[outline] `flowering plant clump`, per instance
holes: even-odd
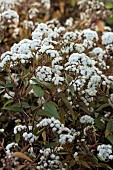
[[[81,170],[105,168],[112,170],[113,154],[113,116],[112,118],[113,103],[113,32],[105,31],[99,31],[89,28],[76,29],[72,18],[66,21],[65,26],[62,26],[56,18],[43,23],[37,23],[31,31],[31,35],[22,39],[18,42],[13,44],[9,50],[1,54],[0,59],[0,104],[1,108],[0,113],[0,133],[1,137],[0,141],[1,159],[0,164],[1,168],[10,169],[24,169],[33,170],[37,169],[44,170],[63,170],[74,169]],[[11,10],[9,11],[4,11],[1,15],[1,17],[8,16],[8,19],[14,22],[19,22],[18,13]],[[42,1],[42,3],[49,11],[50,7],[50,1]],[[69,29],[72,24],[72,30]]]
[[[49,13],[50,5],[50,1],[48,0],[38,0],[38,2],[34,2],[34,0],[11,0],[13,1],[7,0],[0,0],[0,32],[2,36],[1,36],[4,48],[0,48],[0,54],[7,50],[16,42],[17,42],[26,37],[26,38],[30,38],[31,36],[31,32],[35,29],[37,25],[44,17],[45,15]],[[26,13],[27,10],[27,15]],[[46,21],[46,18],[45,19]]]

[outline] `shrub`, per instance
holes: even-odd
[[[113,153],[112,144],[113,146],[113,121],[112,117],[113,99],[113,32],[106,31],[101,33],[92,29],[75,29],[75,24],[71,30],[67,23],[66,26],[61,26],[58,20],[54,19],[44,23],[40,23],[34,31],[32,31],[30,38],[26,38],[16,43],[6,52],[1,55],[0,70],[0,92],[1,96],[0,101],[1,109],[0,118],[1,122],[0,126],[1,140],[0,144],[1,154],[1,165],[7,169],[38,169],[43,170],[48,169],[63,169],[96,169],[101,167],[109,169],[112,169]]]

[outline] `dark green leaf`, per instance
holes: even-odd
[[[91,168],[88,164],[88,163],[82,160],[79,160],[78,162],[79,164],[84,166],[85,167],[89,169],[91,169]]]
[[[15,140],[17,144],[20,140],[20,134],[18,132],[15,136]]]
[[[7,88],[9,88],[14,86],[14,84],[13,83],[9,83],[4,86]]]
[[[102,163],[97,164],[100,166],[98,167],[107,168],[110,170],[113,170],[109,165]]]
[[[59,118],[59,113],[58,115],[57,109],[54,103],[50,101],[51,102],[49,102],[44,103],[43,107],[44,105],[44,110],[48,112],[49,116],[52,116],[56,118]]]
[[[74,88],[72,84],[70,86],[70,84],[73,79],[70,75],[66,75],[66,79],[68,84],[68,87],[70,91],[73,96],[75,95],[74,92]]]
[[[0,90],[3,90],[4,88],[4,86],[0,86]]]
[[[74,87],[75,86],[71,85],[68,87],[72,95],[74,96],[75,95],[74,91],[75,93]]]
[[[40,87],[34,85],[33,88],[34,93],[36,97],[43,97],[44,95],[44,90]]]
[[[1,109],[8,110],[11,111],[9,110],[14,111],[21,112],[22,111],[22,107],[20,103],[16,103],[10,106],[6,106]],[[12,102],[12,101],[11,100],[11,102]],[[6,102],[6,104],[7,104],[7,103]]]
[[[68,152],[60,152],[59,155],[68,155]]]
[[[44,110],[40,109],[37,113],[37,115],[44,116],[52,117],[59,118],[58,112],[51,112]]]
[[[108,18],[107,23],[109,24],[113,24],[113,14],[112,16]]]
[[[21,103],[23,108],[29,108],[30,107],[28,103],[27,102],[23,102]],[[20,105],[20,107],[21,107],[21,106]]]
[[[68,169],[66,170],[70,170],[70,168],[74,166],[75,164],[75,160],[71,159],[69,163],[70,165],[69,169]]]
[[[0,35],[0,44],[4,38],[4,36],[2,35]]]
[[[97,118],[95,118],[95,125],[96,125],[98,129],[103,130],[105,129],[105,125],[100,119],[102,118],[99,117]]]
[[[66,79],[68,84],[74,79],[69,75],[66,75]]]
[[[111,120],[107,123],[105,133],[105,137],[107,137],[113,130],[113,120]]]
[[[40,136],[45,129],[45,127],[40,130],[39,129],[38,127],[34,129],[33,134],[37,135],[35,136]]]
[[[54,103],[50,101],[45,103],[44,103],[43,107],[44,105],[44,110],[48,111],[52,113],[55,112],[53,113],[57,114],[57,109]]]
[[[46,148],[53,148],[57,146],[59,144],[56,142],[50,142],[52,143],[48,143],[43,147]]]
[[[45,87],[51,90],[52,89],[52,85],[49,83],[44,82],[46,81],[41,81],[38,79],[32,79],[32,81],[33,81],[37,84],[43,87]]]
[[[0,80],[0,85],[4,85],[5,87],[5,82]]]
[[[110,104],[106,103],[102,105],[95,111],[99,112],[103,109],[109,106],[109,105]]]
[[[98,165],[98,159],[94,156],[93,155],[90,159],[91,163],[95,164],[93,165]]]
[[[113,135],[109,135],[108,137],[107,135],[107,138],[111,143],[113,146]]]
[[[88,107],[86,107],[86,106],[83,102],[79,102],[80,107],[85,113],[89,114],[90,113],[88,109]]]
[[[8,100],[4,105],[3,107],[5,107],[9,104],[13,102],[13,100]]]
[[[60,96],[63,102],[70,112],[74,120],[76,120],[78,118],[78,114],[74,111],[73,111],[72,107],[69,102],[65,96],[65,94],[61,93],[59,94],[59,98]]]
[[[30,106],[32,110],[32,111],[36,110],[37,106],[31,105],[33,106]]]
[[[23,110],[19,107],[11,106],[7,107],[3,107],[2,109],[12,111],[21,112]]]

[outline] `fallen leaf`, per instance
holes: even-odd
[[[46,133],[47,132],[43,131],[42,136],[44,144],[46,144]]]
[[[27,151],[30,145],[28,143],[28,145],[22,148],[20,152],[22,152],[22,153],[26,151],[26,149]]]
[[[98,31],[103,32],[104,32],[104,23],[103,22],[99,20],[97,23],[97,25]]]
[[[22,158],[31,162],[33,162],[30,158],[23,153],[19,152],[15,152],[14,151],[13,156],[16,157]]]

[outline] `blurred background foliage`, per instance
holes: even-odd
[[[16,43],[25,38],[31,38],[31,32],[37,27],[38,23],[45,22],[55,18],[59,20],[62,25],[65,25],[66,20],[71,17],[72,17],[75,23],[75,28],[78,29],[86,29],[85,24],[87,24],[87,18],[85,21],[85,19],[81,21],[80,16],[81,11],[80,10],[78,5],[76,4],[81,0],[50,0],[51,5],[50,9],[45,9],[45,6],[44,8],[43,4],[38,6],[38,5],[40,2],[40,0],[34,1],[36,0],[21,0],[21,3],[16,3],[11,9],[16,10],[19,16],[19,23],[13,24],[15,23],[8,24],[10,23],[4,22],[5,23],[0,22],[0,43],[2,43],[2,47],[0,47],[0,54],[10,49],[11,46],[15,43]],[[112,13],[108,16],[105,17],[107,18],[103,20],[101,15],[100,18],[96,20],[98,21],[92,21],[94,22],[101,27],[100,30],[103,30],[103,24],[104,22],[106,26],[110,26],[113,31],[113,0],[99,0],[105,3],[106,8]],[[33,9],[37,9],[37,13],[36,16],[30,18],[30,13],[32,10]],[[18,34],[16,36],[14,35],[17,30]],[[2,12],[1,7],[3,6],[0,6],[0,13]],[[31,27],[30,25],[31,23]]]

